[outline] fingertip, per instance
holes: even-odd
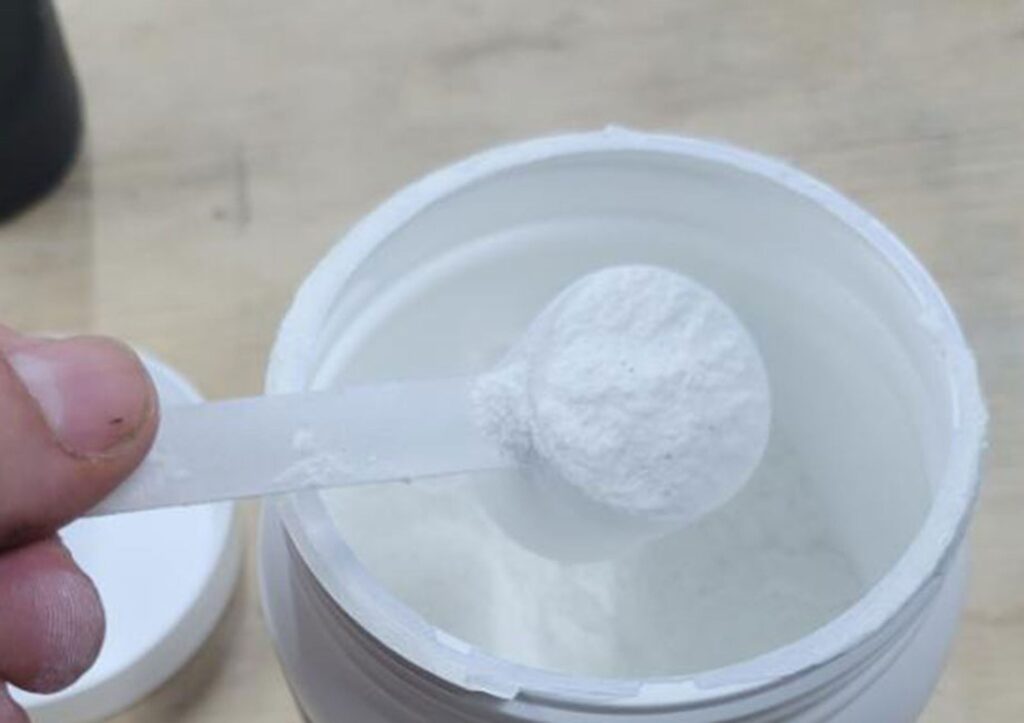
[[[137,354],[129,347],[114,339],[91,335],[20,345],[7,353],[8,364],[37,406],[58,444],[71,455],[89,458],[110,457],[131,452],[138,446],[132,443],[152,425],[157,403],[155,391],[149,376]]]
[[[43,536],[94,506],[139,465],[154,441],[160,415],[157,390],[140,358],[131,348],[115,340],[102,337],[84,336],[55,340],[28,338],[0,328],[0,406],[5,424],[0,427],[0,492],[10,502],[0,509],[0,548]]]
[[[37,693],[52,693],[63,689],[75,682],[95,661],[101,648],[105,632],[105,619],[99,595],[91,580],[79,569],[58,539],[52,538],[6,553],[0,560],[0,677],[26,691]]]

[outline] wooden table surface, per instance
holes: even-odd
[[[432,168],[492,144],[539,134],[615,123],[723,138],[786,158],[836,185],[882,217],[928,265],[953,302],[978,353],[993,416],[988,476],[973,530],[974,564],[968,608],[950,664],[923,720],[932,723],[1024,721],[1024,439],[1024,4],[1016,0],[863,1],[646,0],[642,2],[338,0],[59,0],[88,107],[88,136],[83,156],[57,194],[0,228],[0,319],[28,330],[85,330],[118,335],[149,348],[185,372],[211,397],[257,393],[275,327],[299,281],[338,234],[393,190]],[[220,721],[299,722],[263,627],[251,553],[242,584],[215,636],[182,672],[116,723]],[[252,540],[254,509],[245,511]]]

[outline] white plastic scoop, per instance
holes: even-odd
[[[550,558],[576,562],[607,557],[691,523],[725,503],[746,483],[765,450],[770,426],[770,393],[756,344],[728,306],[711,291],[678,274],[653,266],[605,268],[579,279],[550,302],[496,370],[477,378],[384,383],[311,394],[244,399],[166,410],[153,451],[138,471],[91,512],[102,514],[286,493],[311,489],[419,479],[515,467],[521,474],[507,475],[487,496],[492,518],[521,543]]]
[[[131,477],[88,513],[93,516],[294,492],[309,489],[399,481],[508,467],[512,465],[494,442],[484,436],[475,420],[470,395],[472,379],[453,379],[370,384],[323,392],[238,399],[164,409],[154,449]]]

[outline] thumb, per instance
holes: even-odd
[[[0,326],[0,549],[45,535],[89,509],[139,465],[154,440],[157,422],[157,399],[153,385],[135,352],[118,342],[100,337],[82,337],[54,340],[28,338]]]

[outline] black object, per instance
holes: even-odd
[[[75,157],[81,134],[81,117],[79,93],[54,9],[51,0],[0,0],[0,219],[11,215],[51,189],[62,177]]]

